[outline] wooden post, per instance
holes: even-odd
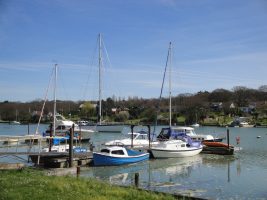
[[[74,125],[73,123],[72,128],[70,128],[70,132],[69,147],[69,167],[72,167],[73,165],[73,135],[74,129]]]
[[[77,166],[77,178],[80,174],[80,166]]]
[[[151,147],[151,134],[150,125],[147,125],[148,129],[148,132],[149,136],[148,134],[149,140],[149,150]]]
[[[230,146],[229,141],[229,129],[227,129],[227,140],[228,150]]]
[[[135,180],[134,178],[135,183],[135,187],[138,187],[139,185],[139,173],[135,173]]]
[[[50,132],[49,145],[49,152],[51,152],[52,144],[52,126],[53,126],[51,122],[50,127]]]
[[[81,125],[79,125],[79,139],[78,137],[79,141],[79,145],[81,146],[81,138],[82,136]]]
[[[131,148],[133,148],[133,131],[134,125],[131,125],[131,134],[132,132],[131,137]]]

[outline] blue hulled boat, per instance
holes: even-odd
[[[93,157],[94,165],[98,166],[102,165],[103,166],[109,165],[107,166],[114,165],[120,165],[133,163],[142,161],[150,159],[149,158],[149,153],[146,153],[133,150],[124,147],[116,146],[113,146],[104,148],[99,152],[93,152]]]

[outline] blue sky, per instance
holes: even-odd
[[[267,85],[266,77],[267,71],[267,0],[136,0],[8,0],[0,0],[0,101],[28,101],[44,98],[54,64],[58,63],[59,68],[57,93],[58,99],[67,100],[92,100],[98,98],[97,61],[96,47],[98,33],[102,34],[110,62],[104,67],[103,84],[103,98],[114,96],[127,99],[129,97],[158,98],[162,80],[169,42],[173,43],[172,88],[173,95],[184,93],[195,93],[199,91],[212,91],[218,88],[223,88],[231,90],[234,86],[243,86],[256,89],[262,85]],[[49,93],[50,100],[53,93],[51,89]],[[167,96],[167,86],[163,94]]]

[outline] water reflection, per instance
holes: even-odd
[[[124,185],[134,185],[138,182],[138,187],[158,191],[173,193],[184,195],[199,197],[207,195],[207,193],[214,184],[214,178],[222,177],[225,183],[231,183],[231,172],[234,163],[236,162],[236,171],[240,176],[241,170],[241,162],[234,156],[226,156],[201,154],[192,157],[184,158],[154,159],[144,162],[121,166],[97,167],[92,167],[83,172],[83,176],[89,176],[109,182],[113,184]],[[220,185],[214,189],[215,195],[221,194],[220,189]],[[215,167],[217,174],[211,174]],[[136,180],[136,174],[138,174],[138,180]]]
[[[95,167],[93,167],[86,172],[83,173],[88,176],[92,176],[98,179],[104,180],[114,184],[125,185],[133,185],[135,182],[135,174],[138,173],[139,181],[138,179],[139,186],[145,188],[150,189],[154,189],[151,187],[165,187],[181,185],[179,182],[183,179],[189,177],[194,168],[202,164],[202,157],[199,155],[192,157],[185,158],[161,159],[154,159],[144,162],[121,166]]]

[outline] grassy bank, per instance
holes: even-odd
[[[83,200],[87,199],[102,200],[120,200],[128,199],[126,200],[151,199],[161,200],[175,199],[173,196],[169,195],[154,193],[153,192],[141,191],[135,188],[131,187],[124,188],[124,187],[115,186],[92,179],[86,178],[78,178],[69,176],[55,177],[49,176],[45,176],[43,172],[35,170],[29,169],[25,169],[21,170],[12,170],[0,171],[0,200],[15,200],[38,199],[38,200],[57,199],[71,200],[76,199]]]

